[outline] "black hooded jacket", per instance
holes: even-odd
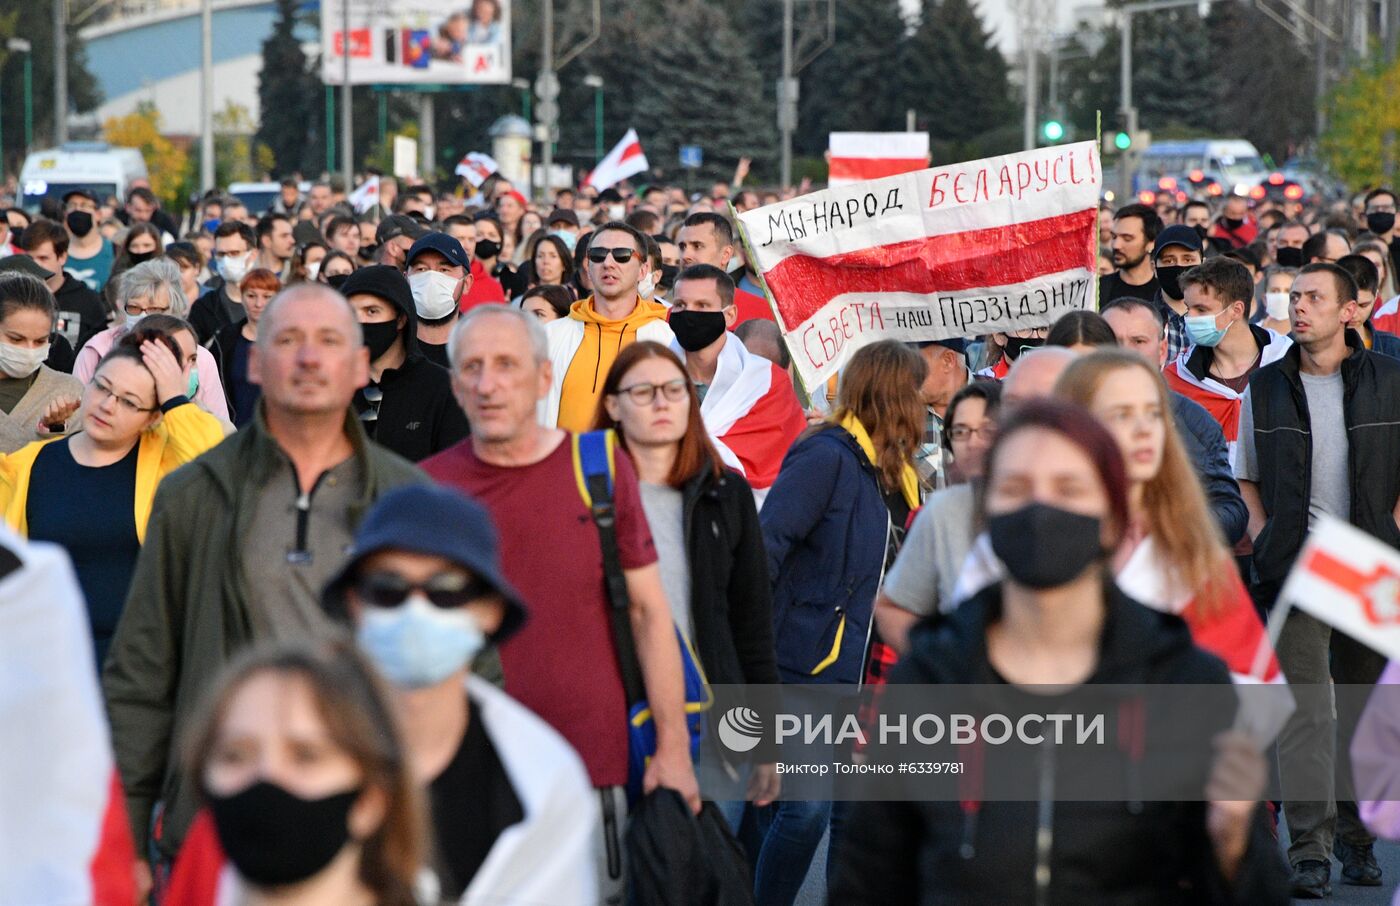
[[[384,265],[358,270],[341,290],[347,297],[367,292],[385,300],[406,319],[400,335],[406,357],[399,367],[385,370],[378,381],[356,392],[353,406],[364,422],[366,432],[372,440],[411,461],[417,462],[458,442],[469,434],[469,424],[451,392],[450,375],[446,369],[430,361],[418,350],[417,316],[406,280],[394,269]],[[378,272],[392,271],[397,275],[392,291],[379,290]],[[375,389],[382,391],[382,398],[376,405],[365,392]],[[378,417],[366,419],[367,415],[376,410]]]
[[[1231,885],[1219,873],[1207,831],[1205,802],[1059,802],[1054,805],[1047,902],[1053,906],[1088,904],[1123,906],[1195,906],[1214,904],[1265,906],[1288,903],[1287,871],[1266,827],[1262,809],[1257,809],[1247,851]],[[974,811],[961,802],[891,801],[857,804],[842,840],[830,901],[848,906],[903,904],[910,906],[951,906],[1036,902],[1038,802],[980,802]],[[1194,646],[1181,618],[1147,609],[1110,584],[1106,590],[1107,612],[1098,663],[1089,684],[1224,684],[1230,681],[1224,664]],[[926,619],[911,632],[910,653],[892,671],[890,683],[969,684],[1000,682],[987,657],[986,630],[1001,611],[1001,587],[994,584],[947,614]]]

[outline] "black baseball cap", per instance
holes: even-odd
[[[381,244],[387,241],[402,236],[417,240],[429,233],[425,226],[412,218],[401,214],[394,214],[386,217],[378,224],[375,234],[376,243]]]
[[[1155,241],[1152,257],[1155,262],[1165,248],[1175,245],[1197,252],[1202,252],[1203,248],[1201,237],[1193,227],[1178,224],[1167,227],[1159,233]]]
[[[919,350],[934,345],[940,345],[959,353],[965,353],[968,345],[966,338],[960,337],[954,337],[935,340],[919,341],[914,344]]]
[[[407,253],[404,266],[411,264],[417,256],[429,250],[438,252],[452,264],[470,269],[471,262],[460,242],[448,234],[440,232],[429,232],[417,240]]]
[[[0,259],[0,273],[16,272],[35,277],[41,280],[47,280],[53,277],[54,273],[42,267],[29,256],[23,253],[16,253]]]
[[[546,221],[546,226],[552,226],[557,223],[564,223],[576,228],[580,226],[579,220],[577,215],[574,211],[566,209],[556,209],[550,213]]]
[[[93,191],[83,188],[76,188],[64,193],[61,197],[61,202],[66,205],[71,198],[76,197],[82,197],[92,201],[94,205],[100,206],[102,202]]]

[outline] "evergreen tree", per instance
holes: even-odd
[[[272,151],[275,163],[273,175],[279,177],[303,170],[308,164],[308,124],[312,117],[312,108],[322,96],[317,78],[308,71],[308,61],[296,35],[298,0],[277,0],[277,18],[272,32],[262,44],[263,67],[259,76],[258,91],[261,119],[256,139]]]
[[[27,39],[31,45],[34,145],[46,148],[54,135],[53,74],[54,67],[53,4],[57,0],[0,0],[0,77],[0,109],[4,110],[4,149],[11,169],[17,169],[24,136],[23,127],[24,92],[23,87],[24,55],[4,51],[4,40],[13,37]],[[90,112],[96,108],[102,99],[96,80],[87,69],[85,47],[76,28],[67,28],[67,72],[70,114]]]
[[[837,0],[835,43],[801,73],[800,120],[795,144],[801,153],[820,156],[827,148],[830,131],[896,131],[904,129],[906,108],[919,105],[908,95],[900,52],[908,28],[902,14],[900,0]]]
[[[1010,100],[1006,62],[969,0],[924,0],[919,25],[909,39],[905,51],[909,95],[921,125],[929,129],[931,140],[953,159],[981,156],[991,150],[974,145],[974,140],[1016,123],[1016,113]]]
[[[1243,137],[1253,142],[1262,153],[1272,154],[1280,163],[1297,151],[1298,145],[1313,137],[1315,130],[1315,103],[1328,103],[1315,100],[1315,58],[1310,48],[1299,47],[1297,40],[1277,23],[1254,8],[1231,4],[1216,4],[1206,20],[1212,52],[1212,84],[1219,88],[1206,97],[1217,134],[1228,137]]]
[[[635,102],[635,123],[655,172],[668,173],[671,180],[680,178],[675,170],[679,146],[696,143],[704,148],[703,178],[729,178],[739,157],[768,158],[775,143],[773,122],[764,109],[759,72],[746,45],[724,10],[701,0],[678,0],[667,5],[667,19],[673,34],[687,36],[686,40],[661,41],[640,62],[637,81],[643,86]]]

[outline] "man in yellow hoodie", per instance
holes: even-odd
[[[540,405],[539,421],[547,427],[558,427],[575,433],[591,430],[603,382],[619,351],[639,339],[669,345],[674,337],[666,321],[668,310],[663,304],[642,299],[638,287],[654,281],[647,253],[647,239],[639,230],[620,222],[609,222],[594,232],[585,264],[595,294],[573,304],[569,317],[547,324],[548,352],[557,379]]]

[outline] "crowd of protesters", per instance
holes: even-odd
[[[0,268],[0,599],[52,600],[52,633],[0,608],[0,655],[32,671],[46,650],[80,674],[34,687],[68,702],[68,729],[43,718],[4,765],[27,764],[81,790],[103,833],[82,859],[98,903],[580,904],[667,903],[656,865],[757,906],[793,906],[826,836],[829,903],[1266,904],[1330,895],[1334,854],[1345,884],[1382,885],[1373,831],[1400,831],[1385,784],[1353,784],[1348,745],[1373,775],[1397,773],[1391,716],[1303,701],[1269,750],[1237,731],[1222,732],[1197,802],[1161,803],[933,802],[848,803],[785,798],[771,749],[724,753],[694,714],[692,681],[739,685],[1232,683],[1373,684],[1387,667],[1383,656],[1297,610],[1272,645],[1264,627],[1310,527],[1326,513],[1400,549],[1400,256],[1392,191],[1373,189],[1354,208],[1194,201],[1103,210],[1098,305],[1035,330],[859,348],[830,387],[802,387],[730,216],[782,197],[720,183],[701,196],[665,186],[565,189],[539,207],[499,175],[464,193],[381,178],[378,203],[356,211],[341,184],[288,182],[262,215],[223,193],[202,198],[184,232],[145,187],[118,204],[79,188],[11,234]],[[705,801],[696,761],[719,759],[746,790],[745,800]],[[1288,797],[1304,767],[1336,781],[1328,801]],[[72,738],[110,753],[78,768],[56,757]],[[652,748],[639,763],[629,713],[639,703]],[[1283,782],[1283,803],[1260,802],[1273,759]]]

